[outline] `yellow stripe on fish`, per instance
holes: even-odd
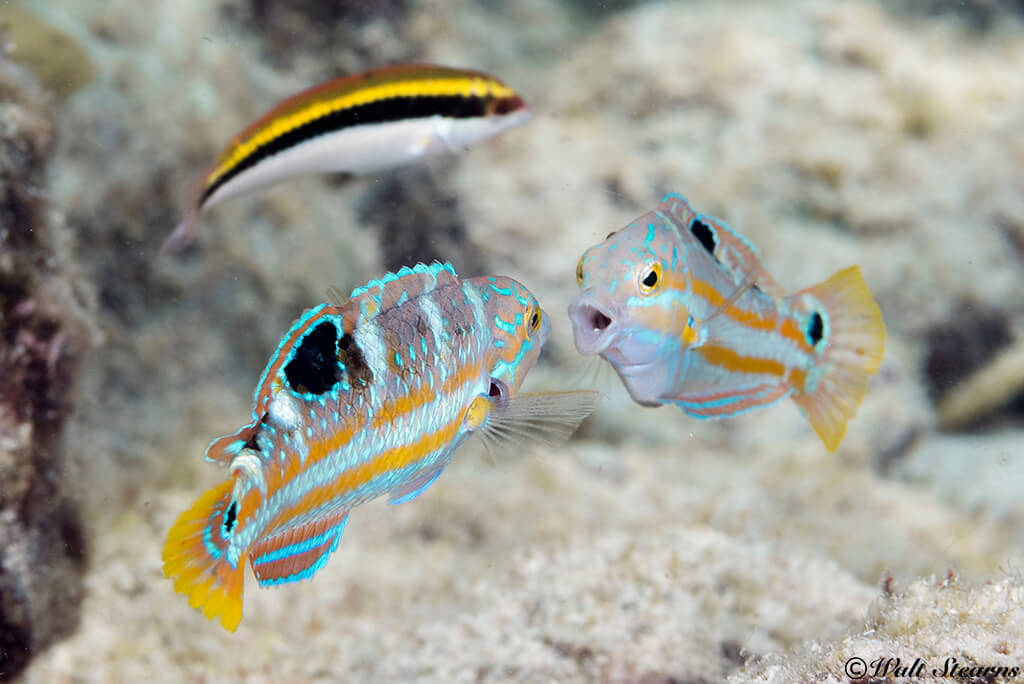
[[[866,393],[868,380],[879,368],[884,353],[885,327],[880,311],[857,267],[846,268],[819,285],[788,295],[764,269],[752,244],[719,219],[697,213],[681,195],[669,194],[658,207],[586,251],[577,265],[577,279],[583,293],[569,308],[577,349],[584,354],[599,354],[614,367],[634,400],[645,405],[675,404],[689,415],[701,418],[727,418],[792,396],[830,452],[836,450]]]
[[[250,422],[234,433],[210,443],[207,459],[230,466],[228,480],[206,493],[170,528],[163,556],[165,573],[192,605],[233,632],[241,620],[245,562],[249,562],[261,587],[309,579],[322,567],[337,546],[351,508],[386,494],[396,504],[416,498],[436,480],[464,440],[475,434],[490,442],[507,436],[566,438],[596,405],[595,392],[520,393],[521,383],[536,361],[550,329],[536,299],[524,286],[509,278],[490,275],[460,280],[450,265],[437,263],[400,269],[353,291],[348,301],[309,309],[292,327],[270,359],[257,385]]]
[[[165,251],[175,251],[194,237],[200,213],[226,199],[307,172],[330,172],[368,173],[405,164],[436,153],[454,152],[527,121],[531,113],[518,92],[484,72],[429,65],[401,65],[369,71],[325,82],[282,101],[232,139],[211,167],[196,181],[187,216],[165,244]]]

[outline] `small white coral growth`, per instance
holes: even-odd
[[[863,632],[829,643],[812,642],[795,654],[771,656],[752,663],[729,679],[729,683],[814,681],[819,682],[922,682],[939,680],[1001,682],[1015,681],[1024,675],[1024,581],[1019,574],[972,588],[961,585],[952,574],[943,580],[933,577],[917,580],[903,594],[887,594],[874,606]]]

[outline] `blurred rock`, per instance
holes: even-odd
[[[226,3],[224,10],[226,17],[238,19],[249,31],[262,38],[267,60],[280,66],[287,66],[300,56],[314,54],[327,65],[335,65],[342,71],[355,72],[386,61],[403,61],[416,52],[416,45],[409,41],[404,22],[410,0],[346,0],[342,2],[327,0],[248,0],[239,5]]]
[[[27,681],[168,681],[718,681],[774,652],[783,663],[803,662],[806,638],[826,643],[862,629],[883,570],[905,579],[955,569],[970,581],[996,576],[1000,566],[1019,566],[1024,542],[1015,465],[988,451],[977,485],[971,479],[971,444],[955,443],[933,452],[934,409],[923,381],[924,331],[938,322],[956,322],[964,299],[1021,329],[1021,199],[1023,42],[992,34],[965,41],[962,29],[887,12],[878,2],[646,3],[581,25],[564,0],[469,3],[409,0],[407,16],[348,16],[346,4],[184,0],[145,7],[129,0],[75,0],[75,9],[102,43],[90,46],[104,76],[69,100],[60,122],[68,131],[50,176],[52,194],[67,210],[82,264],[103,296],[102,322],[111,340],[79,374],[84,401],[65,433],[91,460],[82,480],[90,522],[90,572],[79,632],[31,663]],[[577,358],[564,312],[577,290],[572,271],[582,251],[650,207],[672,189],[744,232],[788,290],[804,287],[859,262],[890,327],[886,361],[838,455],[827,454],[792,402],[728,421],[696,422],[672,407],[635,406],[605,363],[609,394],[584,441],[485,466],[469,446],[423,498],[404,506],[361,507],[335,556],[316,579],[276,591],[247,591],[243,626],[231,636],[203,620],[161,576],[160,547],[174,518],[223,473],[201,461],[206,443],[248,418],[253,384],[284,329],[331,284],[347,291],[401,262],[445,256],[464,274],[478,270],[517,276],[537,294],[552,317],[552,337],[530,389],[560,388]],[[530,125],[466,152],[450,174],[415,173],[338,183],[302,179],[218,206],[205,217],[197,249],[173,263],[155,259],[155,249],[179,219],[183,188],[229,138],[282,97],[329,77],[390,61],[420,58],[490,70],[521,89],[538,114]],[[930,467],[978,492],[957,500],[925,476]],[[946,357],[954,373],[966,365],[956,344]]]
[[[956,506],[968,514],[1005,521],[1014,529],[1024,528],[1024,499],[1019,495],[1024,488],[1024,452],[1020,449],[1024,442],[1024,431],[1018,430],[990,431],[983,435],[933,435],[923,440],[893,470],[893,474],[930,488],[938,499]]]
[[[1014,399],[1024,394],[1024,342],[1017,341],[976,372],[966,378],[946,394],[937,407],[940,427],[946,430],[953,430],[971,425],[1000,412],[1003,407],[1008,407],[1012,410],[1016,409]]]
[[[1024,16],[1024,1],[1016,0],[899,0],[889,6],[907,13],[931,16],[954,16],[963,20],[971,27],[978,30],[987,30],[993,28],[1000,20]]]
[[[32,70],[41,83],[59,99],[65,98],[95,78],[95,68],[86,51],[69,35],[49,24],[33,13],[14,4],[4,3],[0,8],[0,26],[11,48],[10,58]]]
[[[930,326],[924,333],[925,350],[923,364],[925,385],[937,406],[940,426],[951,430],[973,425],[996,414],[1024,389],[1024,363],[1019,345],[1015,346],[1013,332],[1006,313],[971,301],[962,301],[954,308],[951,319]]]
[[[78,619],[85,560],[84,534],[77,504],[66,485],[68,464],[61,444],[62,424],[73,406],[72,375],[91,338],[89,320],[90,299],[70,270],[66,259],[65,230],[59,216],[49,211],[42,188],[46,162],[53,149],[54,129],[47,108],[50,101],[27,73],[0,54],[0,90],[6,95],[0,107],[0,354],[0,620],[0,679],[12,677],[24,668],[34,654],[75,629]]]
[[[419,262],[429,263],[434,260],[451,262],[459,273],[468,276],[484,272],[484,261],[477,246],[469,240],[463,220],[459,212],[457,196],[424,167],[406,169],[382,177],[368,189],[359,204],[357,213],[361,224],[371,228],[380,241],[383,265],[387,270],[396,270],[401,267]]]

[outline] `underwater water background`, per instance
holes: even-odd
[[[1024,296],[1024,7],[1008,0],[713,2],[526,0],[520,2],[183,0],[156,2],[65,0],[0,4],[0,627],[0,679],[30,682],[198,682],[585,681],[636,682],[857,681],[845,667],[851,657],[957,658],[977,666],[1024,665]],[[598,388],[604,401],[566,446],[499,453],[493,463],[468,445],[423,497],[396,507],[379,501],[357,508],[332,559],[313,580],[262,591],[248,577],[243,622],[233,635],[191,608],[161,570],[161,548],[176,517],[225,473],[202,458],[208,442],[248,421],[253,388],[282,335],[304,310],[395,268],[433,259],[449,260],[461,276],[503,273],[526,283],[550,315],[552,332],[527,389]],[[799,290],[857,263],[882,310],[888,334],[884,361],[837,454],[829,454],[791,401],[725,421],[696,421],[673,407],[645,408],[633,403],[610,368],[578,356],[565,310],[578,293],[573,271],[582,252],[647,211],[672,190],[745,234],[784,289]],[[486,70],[517,90],[533,109],[532,121],[459,153],[364,177],[310,176],[229,201],[204,214],[197,244],[172,259],[157,252],[182,215],[189,184],[232,136],[285,96],[336,76],[409,61]]]

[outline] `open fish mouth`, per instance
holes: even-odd
[[[649,367],[661,357],[663,346],[661,339],[656,339],[645,330],[636,328],[635,323],[623,317],[616,309],[600,301],[582,296],[568,308],[577,350],[584,355],[598,354],[620,369],[641,370]]]
[[[587,298],[579,298],[569,308],[569,314],[574,334],[575,345],[581,354],[603,354],[614,341],[617,336],[618,329],[615,325],[615,314],[610,308]]]

